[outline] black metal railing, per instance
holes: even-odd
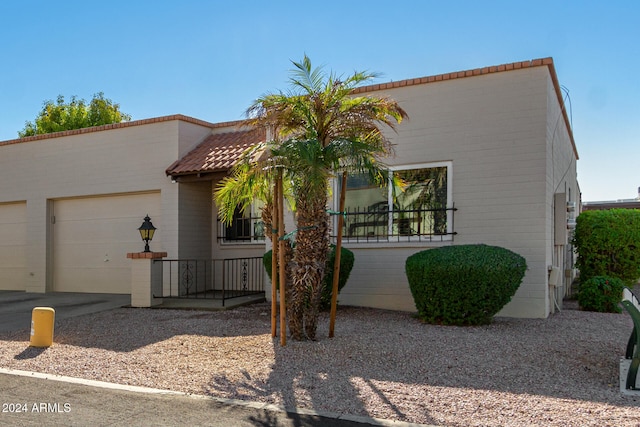
[[[381,203],[374,206],[363,208],[346,209],[343,232],[343,237],[350,241],[361,242],[418,241],[439,241],[450,240],[456,233],[454,229],[454,213],[458,208],[412,209],[395,209],[389,212],[387,203]]]
[[[163,262],[162,295],[152,295],[157,298],[217,299],[222,301],[222,306],[226,300],[238,297],[264,293],[264,278],[265,272],[261,257],[253,257],[251,258],[235,258],[206,260],[188,259],[181,259],[155,260],[155,262]]]

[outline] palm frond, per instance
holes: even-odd
[[[303,89],[308,94],[312,94],[321,91],[326,74],[324,72],[322,67],[313,68],[309,58],[305,53],[303,60],[299,62],[291,61],[295,68],[291,70],[292,76],[289,80],[293,85]]]

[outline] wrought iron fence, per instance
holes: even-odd
[[[389,212],[387,202],[375,206],[364,208],[347,209],[344,214],[345,218],[343,232],[344,238],[354,242],[364,242],[415,241],[439,241],[450,240],[456,233],[454,229],[454,213],[458,208],[414,209],[395,209]]]
[[[225,300],[243,296],[264,293],[264,276],[265,272],[261,257],[254,257],[250,258],[235,258],[204,260],[192,259],[154,260],[163,263],[162,295],[153,295],[158,298],[218,299],[222,301],[223,307]]]

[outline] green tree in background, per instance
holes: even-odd
[[[131,116],[120,111],[120,105],[104,97],[103,91],[95,94],[88,106],[85,100],[72,96],[70,102],[65,102],[64,96],[59,95],[55,103],[51,100],[45,101],[41,111],[33,122],[27,121],[23,130],[17,132],[20,138],[37,135],[102,125],[130,121]]]
[[[580,278],[581,284],[594,277],[603,276],[621,279],[627,286],[632,287],[640,280],[640,211],[635,209],[610,209],[608,210],[588,210],[581,213],[578,217],[572,243],[575,247],[578,255],[576,266],[580,271]]]

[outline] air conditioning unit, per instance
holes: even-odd
[[[555,266],[551,266],[553,267],[549,270],[549,277],[548,281],[550,286],[557,287],[561,285],[560,270],[560,268]]]
[[[574,201],[568,201],[567,204],[567,212],[575,212],[576,208],[576,202]]]
[[[554,196],[554,244],[558,246],[563,246],[567,244],[568,240],[568,236],[567,229],[568,231],[567,222],[568,216],[567,212],[566,193],[556,193]]]

